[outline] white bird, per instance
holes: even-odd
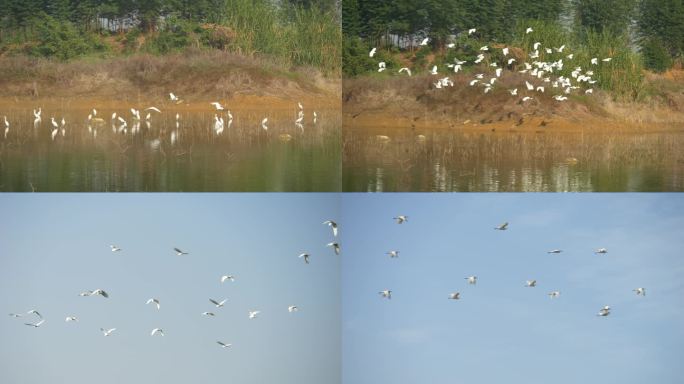
[[[382,61],[378,63],[378,72],[381,72],[385,70],[386,68],[386,63],[383,61]]]
[[[562,252],[562,250],[558,249],[554,249],[546,252],[549,254],[558,254]]]
[[[309,259],[310,255],[307,253],[303,253],[298,256],[299,258],[303,258],[306,264],[309,264]]]
[[[80,293],[80,296],[93,296],[98,295],[107,298],[109,297],[109,294],[105,291],[101,289],[97,289],[92,291],[87,291]]]
[[[613,59],[609,57],[610,58],[606,58],[602,59],[602,62],[609,62]]]
[[[66,316],[65,322],[78,322],[78,318],[74,316],[68,316],[67,318]]]
[[[249,314],[249,319],[253,319],[257,317],[260,312],[261,311],[255,310],[251,310],[253,311],[249,311],[248,316]]]
[[[223,283],[227,280],[231,280],[229,281],[234,282],[234,276],[232,275],[223,275],[220,280],[222,284]]]
[[[524,97],[523,97],[522,101],[525,102],[533,99],[532,97],[526,96]]]
[[[470,35],[476,32],[476,29],[474,28],[468,30],[468,35]]]
[[[116,252],[121,251],[121,248],[118,247],[114,245],[110,245],[111,250],[112,252]]]
[[[227,299],[225,299],[220,302],[218,302],[212,299],[209,299],[210,302],[214,304],[217,308],[223,307]]]
[[[597,315],[598,316],[604,317],[609,315],[610,313],[610,306],[607,305],[600,309],[600,310]]]
[[[288,312],[293,313],[293,312],[297,312],[299,309],[298,307],[294,305],[290,305],[289,307],[288,305]]]
[[[509,224],[510,223],[506,222],[502,224],[497,227],[493,228],[496,230],[507,230]]]
[[[160,328],[155,328],[151,331],[150,336],[153,336],[158,333],[159,334],[162,336],[164,336],[164,333],[162,329]]]
[[[483,46],[478,50],[483,51],[487,51],[489,50],[488,46]]]
[[[527,280],[525,284],[527,284],[524,286],[529,287],[535,287],[536,285],[536,280]]]
[[[456,292],[449,294],[449,299],[455,300],[459,300],[460,298],[460,294],[459,292]]]
[[[159,311],[160,308],[160,301],[158,299],[154,298],[151,298],[146,301],[146,304],[154,303]]]
[[[510,95],[516,96],[517,94],[518,89],[516,88],[508,91],[512,94]]]
[[[369,53],[369,57],[371,57],[371,58],[375,55],[376,51],[376,50],[375,46],[374,49],[373,47]]]
[[[475,285],[477,282],[477,277],[475,276],[470,276],[465,278],[468,282],[468,284],[473,285]]]
[[[149,107],[144,110],[146,111],[151,110],[157,112],[157,113],[161,113],[161,112],[157,107],[151,106],[153,107]]]
[[[560,291],[553,291],[548,294],[552,299],[555,298],[559,297],[560,295]]]
[[[437,67],[435,64],[430,72],[431,73],[429,74],[436,75],[438,74]]]
[[[539,92],[545,93],[544,92],[544,88],[543,86],[539,86],[535,89]]]
[[[393,250],[386,253],[386,254],[390,255],[391,258],[398,258],[399,251]]]
[[[412,74],[410,69],[406,67],[401,68],[398,72],[399,73],[406,72],[408,75],[409,76],[413,75]]]
[[[173,249],[176,253],[179,256],[186,255],[190,254],[188,253],[183,251],[178,248],[173,248]]]
[[[227,344],[220,341],[217,341],[217,345],[218,344],[223,348],[228,348],[232,346],[232,344]]]
[[[592,58],[591,60],[591,64],[593,65],[597,65],[598,63],[598,58]]]
[[[529,26],[526,30],[526,34],[528,34],[534,31],[533,30],[531,27],[530,28]]]
[[[224,110],[224,107],[218,102],[211,102],[213,103],[209,103],[214,106],[216,110],[220,111]]]
[[[390,290],[384,290],[379,292],[379,294],[384,298],[391,299],[391,297],[392,291]]]
[[[37,328],[41,326],[45,321],[45,319],[42,319],[36,323],[24,323],[25,325],[35,327],[33,328]]]
[[[480,81],[477,79],[473,79],[475,80],[470,81],[469,85],[472,86],[473,86],[478,82]]]
[[[426,46],[428,44],[429,40],[429,38],[427,37],[425,38],[424,38],[420,44],[422,46]]]
[[[35,118],[34,121],[34,127],[36,127],[40,124],[42,120],[41,116],[42,110],[40,106],[37,112],[34,108],[33,113]]]
[[[181,100],[175,95],[173,94],[175,93],[169,93],[170,100],[176,102],[180,102]]]
[[[402,224],[402,223],[407,221],[408,217],[408,216],[403,215],[399,215],[399,216],[393,218],[396,222],[398,224]]]
[[[638,295],[645,296],[645,288],[641,287],[633,290]]]
[[[202,315],[207,316],[215,316],[215,314],[211,312],[203,312]]]
[[[103,331],[104,336],[110,336],[116,329],[117,328],[113,328],[106,330],[103,328],[101,328],[102,333]]]
[[[455,47],[455,43],[450,43],[448,44],[447,45],[448,48],[453,48]]]
[[[16,318],[21,317],[23,317],[23,314],[10,313],[9,316]]]
[[[530,83],[527,80],[525,83],[528,91],[532,91],[534,90],[534,86]]]
[[[495,70],[496,76],[496,77],[500,77],[502,72],[502,68],[498,68]]]
[[[322,223],[325,224],[331,227],[334,237],[337,237],[338,231],[338,226],[336,222],[331,220],[328,220]]]
[[[340,247],[339,243],[336,242],[332,242],[325,245],[328,247],[333,247],[335,254],[338,255],[340,254]]]
[[[598,249],[593,253],[598,254],[606,254],[608,252],[606,248],[600,248]]]
[[[593,89],[587,89],[586,91],[585,89],[585,94],[593,94]]]
[[[8,138],[7,137],[9,130],[10,125],[8,121],[6,116],[4,116],[4,121],[5,127],[4,134],[4,138]]]
[[[509,48],[506,47],[502,49],[502,52],[504,56],[507,56],[509,52]]]
[[[537,51],[541,44],[540,42],[536,42],[533,44],[533,48],[536,52]]]
[[[261,125],[262,129],[267,130],[268,130],[268,128],[266,124],[268,120],[268,118],[264,118],[261,122]]]
[[[509,60],[508,58],[507,64],[510,65],[517,60],[514,58],[510,58]]]

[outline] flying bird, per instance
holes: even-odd
[[[637,293],[635,294],[638,295],[645,296],[645,288],[642,287],[632,290]]]
[[[221,277],[220,281],[223,283],[227,280],[231,280],[229,281],[234,282],[234,276],[232,275],[225,275]]]
[[[610,306],[607,305],[600,309],[600,310],[597,315],[598,316],[605,317],[609,315],[610,313]]]
[[[386,253],[386,254],[390,255],[391,258],[398,258],[399,251],[393,250]]]
[[[336,237],[338,233],[338,226],[336,222],[331,220],[326,220],[328,221],[323,222],[323,224],[326,224],[332,228],[332,230],[334,237]]]
[[[217,308],[223,307],[227,299],[225,299],[220,302],[218,302],[212,299],[209,299],[210,302],[214,304]]]
[[[298,307],[294,305],[290,305],[289,307],[288,305],[288,312],[293,313],[291,312],[296,312],[300,309]]]
[[[560,295],[560,291],[553,291],[548,294],[552,299],[555,298],[559,297]]]
[[[496,230],[507,230],[509,224],[510,223],[506,222],[502,224],[497,227],[493,228]]]
[[[460,298],[460,294],[459,292],[456,292],[449,294],[449,299],[455,300],[459,300]]]
[[[257,310],[252,310],[254,311],[249,311],[248,315],[249,319],[255,319],[258,315],[261,312]]]
[[[477,277],[475,276],[471,276],[464,278],[464,279],[468,280],[468,284],[473,285],[475,285],[477,281]]]
[[[558,254],[562,253],[562,250],[558,249],[554,249],[546,252],[548,253],[546,254]]]
[[[536,287],[536,280],[527,280],[525,284],[526,287]]]
[[[391,299],[391,297],[392,291],[390,290],[384,290],[379,292],[379,294],[384,298]]]
[[[425,38],[424,38],[420,44],[422,46],[426,46],[428,44],[429,40],[429,38],[427,37]]]
[[[232,346],[232,344],[227,344],[220,341],[217,341],[217,345],[218,344],[223,348],[228,348]]]
[[[216,110],[220,111],[224,110],[224,107],[218,102],[211,102],[213,103],[209,103],[214,106]]]
[[[399,216],[393,218],[396,222],[397,224],[401,224],[406,221],[407,221],[408,217],[408,216],[403,215],[399,215]]]
[[[299,258],[303,258],[306,264],[309,264],[309,259],[310,255],[307,253],[303,253],[298,256]]]
[[[74,316],[68,316],[67,318],[66,316],[65,322],[78,322],[78,318]]]
[[[154,298],[151,298],[147,300],[146,304],[154,303],[159,311],[160,307],[160,301],[158,299]]]
[[[606,254],[608,252],[606,248],[600,248],[598,249],[593,253],[598,254]]]
[[[110,336],[116,329],[117,328],[113,328],[106,330],[103,328],[101,328],[101,330],[106,338],[106,336]]]
[[[371,58],[375,55],[376,51],[376,50],[375,46],[374,49],[373,47],[369,53],[369,57],[371,57]]]
[[[335,242],[331,242],[326,245],[328,247],[333,247],[335,254],[338,255],[340,254],[340,247],[339,243]]]
[[[215,316],[215,314],[211,312],[203,312],[202,315],[207,316]]]
[[[118,247],[114,245],[110,245],[111,251],[113,252],[117,252],[121,251],[121,248]]]
[[[36,323],[24,323],[25,325],[35,327],[33,328],[37,328],[41,326],[45,321],[45,319],[42,319]]]
[[[164,336],[164,333],[162,329],[160,328],[155,328],[151,331],[150,336],[154,336],[156,334],[161,334],[159,335]]]
[[[189,253],[183,251],[178,248],[173,248],[177,255],[180,256],[184,255],[188,255]]]

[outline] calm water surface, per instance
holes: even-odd
[[[141,124],[135,124],[129,111],[120,111],[128,122],[124,129],[119,121],[111,122],[112,111],[97,111],[103,122],[87,121],[88,109],[54,112],[43,110],[41,124],[35,128],[32,110],[4,110],[0,115],[7,115],[11,125],[8,136],[4,139],[4,122],[0,124],[0,191],[310,191],[337,191],[341,189],[340,111],[328,110],[318,111],[317,123],[313,123],[312,111],[305,111],[304,129],[294,126],[296,112],[278,115],[262,111],[233,110],[234,122],[219,135],[214,132],[214,112],[182,112],[176,125],[175,113],[152,114],[148,125],[143,111]],[[52,138],[50,116],[66,119],[66,134]],[[268,131],[261,129],[261,119],[268,117]]]
[[[343,190],[376,192],[387,191],[654,191],[684,191],[684,133],[613,134],[599,133],[588,134],[539,132],[535,133],[490,133],[437,130],[419,132],[411,129],[359,129],[345,127],[343,135]]]

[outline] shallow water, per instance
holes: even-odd
[[[345,127],[343,131],[343,190],[376,192],[387,191],[513,191],[517,192],[538,191],[568,192],[573,191],[684,191],[684,133],[652,133],[644,134],[622,133],[615,134],[601,133],[555,133],[547,132],[527,133],[469,132],[444,130],[376,129]]]
[[[41,124],[35,127],[31,109],[4,109],[0,114],[6,115],[11,125],[7,137],[3,139],[4,125],[0,118],[0,191],[311,191],[339,191],[341,186],[340,131],[341,120],[338,110],[320,110],[315,125],[311,110],[305,112],[304,129],[299,129],[294,123],[296,112],[266,112],[254,110],[231,110],[234,118],[230,128],[226,120],[223,134],[214,133],[214,112],[181,111],[177,126],[175,112],[152,113],[148,124],[142,111],[142,121],[136,126],[129,110],[99,110],[97,115],[105,121],[98,123],[86,120],[90,110],[83,109],[63,110],[43,110]],[[55,116],[58,123],[64,116],[66,132],[63,137],[60,130],[52,140],[50,116]],[[122,114],[128,122],[125,127],[118,121],[111,123],[111,112]],[[268,116],[267,131],[261,128],[261,120]]]

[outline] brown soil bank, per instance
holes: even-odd
[[[104,99],[114,102],[129,102],[144,99],[167,99],[170,91],[184,99],[203,100],[226,102],[240,100],[250,103],[258,101],[265,102],[276,108],[281,104],[291,107],[293,100],[305,103],[315,100],[316,104],[339,109],[340,79],[334,76],[325,76],[311,68],[279,68],[265,60],[253,59],[222,52],[198,52],[162,56],[140,55],[107,59],[86,59],[65,63],[19,57],[0,58],[0,99],[24,100],[56,98],[83,99]]]
[[[525,93],[524,76],[510,73],[499,80],[492,92],[484,94],[481,87],[470,87],[468,83],[472,76],[463,75],[451,76],[455,86],[437,90],[433,85],[437,77],[428,75],[409,77],[405,76],[394,76],[390,78],[365,77],[343,80],[343,111],[344,125],[349,127],[388,128],[394,127],[431,128],[453,128],[481,130],[502,130],[529,131],[550,130],[559,131],[610,130],[633,131],[684,130],[684,71],[659,75],[647,74],[645,82],[645,90],[648,94],[641,102],[619,102],[612,100],[609,94],[596,90],[594,95],[571,95],[567,101],[561,102],[554,100],[552,92],[531,94],[535,99],[523,103],[521,94]],[[518,88],[518,97],[513,97],[506,89]]]

